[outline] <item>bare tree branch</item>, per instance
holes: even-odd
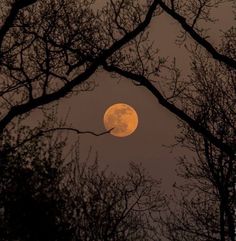
[[[31,134],[29,138],[25,138],[24,140],[19,143],[16,144],[18,145],[11,146],[9,150],[4,150],[4,153],[15,151],[18,148],[35,139],[35,138],[39,138],[46,135],[47,134],[58,131],[68,131],[73,132],[79,135],[82,134],[88,134],[99,137],[100,136],[107,134],[108,134],[115,128],[113,128],[109,130],[98,133],[91,131],[81,131],[78,129],[70,127],[58,127],[56,128],[52,128],[44,130],[41,130],[34,134]]]
[[[30,111],[33,109],[59,99],[67,95],[72,89],[88,79],[103,63],[107,59],[113,54],[121,48],[147,28],[150,22],[155,11],[159,1],[154,1],[150,7],[143,21],[135,28],[131,31],[126,34],[121,38],[113,43],[108,49],[103,50],[101,54],[97,57],[85,71],[77,76],[58,90],[52,93],[44,95],[34,99],[31,99],[26,103],[19,105],[13,106],[5,116],[0,121],[0,134],[6,126],[11,120],[17,116],[21,115]]]
[[[8,31],[12,26],[20,10],[37,2],[37,0],[15,0],[15,1],[12,5],[12,7],[8,16],[5,21],[0,30],[0,51],[1,49],[2,43],[5,36]]]
[[[212,55],[213,58],[225,64],[234,69],[236,69],[236,61],[233,59],[223,54],[220,54],[213,46],[213,45],[204,38],[199,35],[194,29],[194,28],[187,23],[185,17],[184,17],[180,15],[175,11],[167,6],[162,0],[158,1],[160,6],[166,13],[172,17],[177,21],[178,21],[184,30],[199,44],[208,52]]]
[[[198,124],[198,122],[189,116],[183,111],[177,107],[173,104],[169,102],[164,97],[156,87],[145,77],[141,75],[135,74],[131,72],[123,70],[118,67],[110,65],[104,64],[104,69],[110,72],[114,72],[126,78],[131,79],[137,82],[141,85],[147,88],[157,99],[159,103],[173,113],[179,118],[185,122],[192,128],[197,132],[203,135],[217,147],[226,153],[231,156],[235,156],[235,150],[230,146],[226,143],[224,143],[212,134],[209,130],[202,126]]]

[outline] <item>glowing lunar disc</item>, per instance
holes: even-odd
[[[113,136],[120,137],[125,137],[133,133],[136,129],[138,125],[138,116],[135,110],[130,106],[126,104],[122,103],[118,103],[109,107],[106,111],[104,115],[104,125],[106,129],[107,130],[111,130],[111,132],[110,132]]]

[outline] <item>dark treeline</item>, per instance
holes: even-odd
[[[51,135],[46,138],[36,138],[32,141],[25,144],[23,148],[18,148],[16,152],[9,152],[1,157],[0,190],[0,208],[1,212],[0,237],[1,241],[14,240],[50,241],[57,240],[81,240],[85,241],[112,240],[116,241],[125,240],[153,240],[157,235],[154,225],[153,220],[163,208],[164,197],[160,192],[160,182],[150,177],[140,165],[131,164],[126,174],[122,176],[100,169],[97,160],[86,164],[79,159],[79,153],[76,147],[70,158],[64,159],[62,151],[65,146],[65,141]],[[4,142],[7,147],[19,140],[12,138],[7,138]]]

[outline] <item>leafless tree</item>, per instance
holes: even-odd
[[[163,197],[160,191],[160,182],[154,179],[139,165],[131,164],[127,173],[122,176],[114,173],[110,173],[107,169],[101,169],[96,161],[89,164],[89,159],[82,161],[77,146],[73,149],[71,156],[65,155],[63,151],[67,140],[59,138],[54,132],[46,136],[41,136],[24,143],[13,152],[0,153],[0,221],[0,240],[27,240],[31,241],[52,240],[75,240],[102,241],[108,240],[121,241],[158,240],[155,227],[152,219],[159,214],[163,204]],[[8,135],[4,135],[4,146],[15,145],[23,140],[25,135],[30,136],[31,129],[20,125],[21,131],[16,128],[17,136],[13,134],[13,129]]]
[[[204,172],[207,179],[217,194],[216,203],[220,204],[219,212],[221,241],[226,233],[233,240],[233,215],[231,211],[232,200],[234,196],[235,148],[235,73],[236,66],[235,55],[235,44],[236,36],[234,27],[224,33],[220,47],[215,46],[209,42],[206,30],[203,23],[215,21],[211,16],[211,10],[224,2],[216,0],[156,0],[145,2],[138,1],[110,0],[101,11],[94,10],[93,1],[86,0],[78,2],[71,0],[45,1],[47,0],[27,1],[14,0],[10,2],[6,1],[4,6],[6,10],[1,17],[3,23],[0,30],[0,48],[1,84],[0,88],[1,106],[0,133],[15,117],[28,113],[35,108],[45,105],[66,96],[78,87],[88,89],[89,85],[81,85],[102,66],[105,70],[133,80],[135,84],[144,86],[156,97],[160,104],[176,115],[183,122],[185,139],[191,142],[189,146],[199,154],[197,172]],[[154,44],[150,42],[147,28],[153,17],[157,18],[161,14],[166,14],[178,22],[182,30],[178,45],[192,41],[194,47],[188,49],[193,56],[192,65],[192,74],[186,83],[182,79],[175,60],[169,66],[166,59],[158,56]],[[156,82],[164,76],[168,90],[164,92]]]
[[[177,21],[183,30],[181,42],[185,41],[188,36],[192,39],[214,59],[235,71],[235,61],[233,57],[213,46],[206,38],[206,31],[202,26],[203,22],[215,21],[211,17],[211,9],[219,5],[222,1],[210,0],[193,0],[188,2],[175,0],[167,1],[156,0],[147,2],[137,1],[110,0],[101,11],[94,10],[93,1],[86,0],[77,2],[72,0],[49,1],[41,1],[20,1],[6,2],[7,15],[3,14],[3,24],[1,28],[1,49],[2,89],[1,93],[2,101],[2,117],[0,123],[1,130],[15,117],[26,113],[33,109],[64,97],[79,85],[85,81],[101,66],[108,71],[117,73],[133,80],[140,85],[145,86],[158,100],[162,105],[188,124],[196,131],[204,136],[220,149],[233,156],[235,152],[234,148],[230,145],[221,141],[209,131],[206,127],[202,126],[180,107],[173,102],[173,97],[179,94],[175,87],[179,78],[179,73],[174,64],[168,67],[165,63],[165,58],[157,58],[157,52],[149,41],[148,32],[146,30],[152,18],[161,14],[167,14]],[[165,96],[163,92],[151,82],[157,78],[162,70],[167,68],[170,70],[173,81],[171,85],[174,94],[169,97]],[[90,87],[86,84],[85,89]]]
[[[125,176],[119,176],[113,173],[108,175],[103,171],[99,171],[97,164],[87,168],[82,165],[76,168],[76,177],[71,180],[70,189],[68,195],[71,202],[67,210],[69,211],[67,215],[71,225],[75,231],[77,240],[118,240],[159,240],[153,221],[153,217],[159,215],[159,212],[162,208],[163,202],[163,198],[158,190],[159,183],[147,176],[141,167],[131,164],[129,170]],[[69,208],[72,206],[76,208],[73,209]]]
[[[66,96],[74,90],[77,85],[81,89],[87,89],[91,87],[86,80],[97,71],[103,62],[124,46],[131,40],[145,30],[149,23],[156,9],[157,3],[139,5],[138,1],[129,2],[125,2],[126,10],[118,13],[117,18],[130,24],[125,32],[115,28],[110,32],[112,24],[109,20],[112,2],[106,6],[100,11],[96,10],[93,5],[94,1],[90,0],[75,1],[73,0],[60,0],[48,1],[44,0],[30,1],[14,0],[16,1],[4,1],[2,4],[4,10],[1,17],[3,23],[0,30],[0,45],[1,87],[0,85],[1,109],[0,129],[1,131],[16,117],[28,113],[35,108],[45,105]]]
[[[236,169],[235,156],[229,156],[224,152],[215,147],[207,138],[203,137],[190,128],[186,123],[182,123],[182,136],[178,136],[178,141],[184,146],[191,150],[196,154],[193,162],[187,157],[181,159],[180,165],[181,175],[188,182],[182,189],[183,195],[178,203],[179,209],[177,213],[170,209],[168,218],[164,220],[165,234],[172,240],[219,240],[224,241],[228,240],[235,241],[235,204],[236,192],[235,187]],[[212,60],[201,51],[195,51],[192,66],[193,72],[188,81],[186,90],[179,96],[186,112],[192,115],[200,124],[208,129],[220,140],[231,145],[235,145],[236,127],[235,97],[236,77],[236,73],[226,66]],[[232,35],[232,29],[226,35],[226,41],[223,41],[222,50],[232,57],[236,56],[234,51],[232,52],[232,46],[235,39]]]
[[[104,65],[104,69],[108,71],[132,80],[138,85],[145,87],[155,96],[160,104],[178,117],[178,118],[186,123],[198,133],[202,135],[218,148],[232,157],[235,155],[235,147],[230,143],[225,142],[221,140],[205,126],[201,125],[191,114],[185,111],[184,106],[180,105],[177,97],[186,87],[181,79],[180,72],[177,67],[178,60],[174,60],[169,66],[167,60],[158,56],[158,50],[155,49],[155,44],[150,42],[147,31],[128,43],[130,43],[129,50],[119,51],[119,56],[116,52],[116,59],[109,58]],[[174,0],[168,1],[161,1],[157,1],[157,15],[164,14],[168,15],[178,22],[181,28],[181,36],[178,37],[178,44],[186,43],[187,40],[192,41],[194,47],[188,48],[191,54],[199,49],[205,52],[208,58],[214,59],[222,65],[227,67],[225,71],[229,71],[231,73],[235,73],[236,66],[235,57],[232,53],[234,50],[233,43],[235,43],[235,28],[233,27],[228,31],[224,32],[227,37],[223,40],[228,42],[228,52],[221,48],[215,47],[208,41],[207,34],[207,30],[203,28],[205,22],[215,22],[211,15],[211,10],[220,5],[222,1],[205,0],[201,1],[197,0],[187,1]],[[165,76],[164,80],[161,76]],[[165,91],[163,91],[163,85]]]
[[[187,81],[180,80],[180,74],[176,66],[176,59],[171,66],[166,66],[165,59],[158,58],[151,45],[146,50],[148,39],[143,37],[141,41],[133,44],[135,54],[123,53],[123,57],[128,63],[120,61],[105,64],[104,68],[108,71],[116,73],[132,80],[136,83],[145,87],[158,99],[159,103],[176,115],[182,122],[183,138],[178,139],[183,145],[194,151],[197,155],[194,165],[188,160],[182,161],[180,166],[184,169],[182,177],[191,181],[184,189],[183,195],[179,202],[180,212],[174,212],[170,209],[169,216],[165,216],[164,226],[166,229],[164,233],[171,240],[235,240],[235,214],[234,210],[235,190],[235,168],[236,102],[235,82],[236,78],[235,71],[235,42],[236,38],[234,26],[225,32],[219,49],[214,48],[205,38],[206,32],[201,26],[201,21],[212,21],[210,11],[213,7],[220,3],[220,1],[190,1],[186,4],[182,1],[172,1],[165,3],[160,1],[160,6],[163,11],[179,22],[183,30],[180,40],[183,44],[189,36],[196,42],[189,50],[192,55],[191,64],[192,73]],[[154,81],[161,81],[161,74],[167,68],[171,75],[165,78],[165,82],[170,80],[167,95]]]
[[[215,240],[224,241],[235,241],[235,163],[221,153],[218,153],[209,143],[205,142],[206,147],[199,146],[199,138],[196,144],[197,157],[193,160],[186,158],[181,158],[179,165],[179,175],[185,180],[184,185],[179,185],[175,186],[175,193],[171,199],[166,203],[167,211],[162,214],[162,218],[158,220],[159,227],[163,236],[172,241],[183,240],[198,240],[211,241]]]
[[[236,34],[233,26],[222,35],[220,47],[215,47],[208,41],[207,32],[203,27],[205,22],[215,22],[211,15],[211,10],[223,1],[194,1],[158,1],[159,13],[162,14],[166,13],[179,23],[182,29],[182,33],[178,40],[178,44],[182,44],[189,40],[193,40],[193,44],[188,50],[192,56],[190,64],[192,73],[187,81],[181,80],[179,71],[176,66],[178,59],[168,66],[166,59],[158,57],[157,52],[149,41],[147,34],[142,34],[131,43],[130,51],[120,51],[117,60],[106,61],[103,68],[108,71],[132,80],[138,85],[145,87],[156,97],[160,104],[176,115],[181,121],[183,136],[178,139],[181,144],[194,151],[197,155],[194,166],[190,160],[182,161],[181,165],[184,170],[184,178],[191,179],[193,183],[189,183],[180,202],[180,210],[179,215],[171,211],[170,216],[166,218],[167,231],[169,240],[235,240],[235,214],[234,210],[235,190],[235,177],[236,111],[236,94],[235,90],[236,71],[235,54]],[[160,85],[161,81],[165,82],[165,92]],[[165,75],[168,68],[169,76]],[[191,189],[197,183],[195,190]],[[166,76],[163,81],[162,75]],[[187,192],[191,193],[186,197]]]

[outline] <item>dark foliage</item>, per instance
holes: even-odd
[[[100,169],[97,162],[90,165],[82,163],[79,159],[79,154],[77,150],[70,160],[64,160],[62,154],[65,143],[50,135],[50,141],[47,137],[35,138],[14,151],[1,156],[0,189],[1,231],[0,240],[39,241],[43,240],[54,241],[64,240],[93,241],[107,240],[118,241],[122,240],[127,241],[152,240],[157,235],[152,220],[158,214],[163,204],[163,198],[159,190],[160,183],[148,176],[141,166],[131,164],[129,170],[125,176],[119,176]],[[4,140],[4,148],[9,150],[9,145],[16,141],[10,139]]]

